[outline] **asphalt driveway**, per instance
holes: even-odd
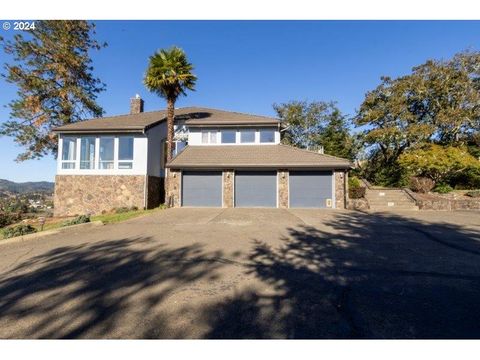
[[[78,229],[30,241],[0,244],[0,338],[480,338],[480,212],[408,212],[392,214],[366,214],[349,211],[232,209],[170,209],[118,224],[86,229]]]

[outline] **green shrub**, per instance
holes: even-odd
[[[67,226],[75,225],[79,224],[86,223],[90,222],[90,217],[87,215],[81,215],[69,221],[65,221],[62,225],[62,227]]]
[[[5,229],[3,233],[4,237],[4,239],[15,237],[37,232],[37,229],[36,229],[30,225],[25,225],[21,224],[23,225],[19,225]]]
[[[433,190],[433,191],[438,193],[445,194],[450,192],[454,190],[453,189],[450,185],[442,183],[443,184],[438,184]]]
[[[348,180],[348,184],[350,189],[357,188],[361,187],[361,183],[359,179],[355,176],[350,176]]]
[[[352,199],[357,199],[364,198],[366,192],[366,188],[364,187],[357,187],[355,188],[349,188],[349,197]]]
[[[138,209],[139,208],[135,206],[131,206],[129,207],[123,207],[115,208],[114,211],[116,213],[123,213],[133,211],[137,211]]]
[[[480,198],[480,190],[472,190],[474,191],[469,191],[464,195],[475,198]]]
[[[9,225],[14,223],[20,220],[21,218],[20,214],[18,213],[4,212],[0,212],[0,228],[2,228]]]

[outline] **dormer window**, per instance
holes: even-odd
[[[275,130],[271,129],[262,129],[258,132],[260,132],[260,143],[274,143],[275,141]]]
[[[202,144],[216,144],[217,142],[217,131],[215,130],[208,130],[210,131],[205,130],[203,131],[202,132]]]
[[[251,129],[247,129],[243,130],[240,130],[240,142],[243,143],[254,143],[255,141],[255,130]]]
[[[236,143],[236,130],[222,130],[221,133],[221,143],[224,144],[232,144]]]

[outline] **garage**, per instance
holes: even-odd
[[[289,199],[291,208],[321,208],[332,207],[333,199],[333,180],[332,171],[290,171],[289,180]]]
[[[277,207],[277,175],[276,171],[239,171],[235,173],[235,189],[234,198],[236,207]]]
[[[222,171],[184,171],[182,175],[182,206],[201,207],[222,207]]]

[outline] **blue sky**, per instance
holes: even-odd
[[[295,100],[335,100],[343,112],[353,115],[361,103],[365,93],[378,85],[380,76],[387,75],[394,77],[408,73],[412,67],[430,58],[447,58],[464,49],[480,49],[480,22],[440,21],[255,21],[98,21],[97,26],[97,39],[109,43],[108,47],[92,54],[96,74],[107,84],[107,91],[101,94],[98,100],[109,116],[129,112],[129,98],[138,93],[145,99],[145,112],[165,107],[163,100],[147,92],[142,83],[143,76],[149,56],[157,49],[177,45],[183,48],[194,65],[198,77],[197,90],[177,102],[178,107],[196,105],[266,115],[275,115],[271,104]],[[20,151],[10,138],[0,137],[0,177],[15,181],[54,180],[55,162],[52,157],[18,163],[13,160]],[[15,95],[16,88],[0,79],[0,122],[8,119],[8,109],[4,107]],[[14,32],[1,30],[3,36],[12,36]],[[6,60],[3,51],[0,55],[1,64]]]

